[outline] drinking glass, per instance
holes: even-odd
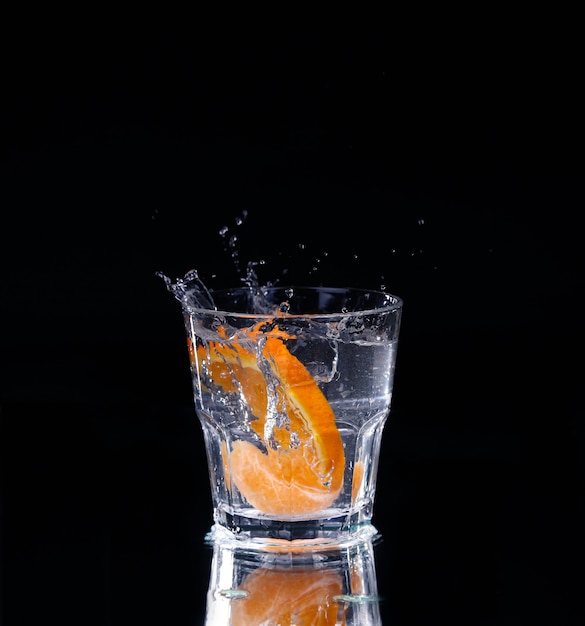
[[[402,304],[401,298],[384,292],[353,288],[248,286],[212,292],[204,288],[194,272],[175,282],[166,284],[181,304],[185,321],[196,412],[201,423],[207,455],[214,519],[211,534],[262,549],[285,545],[308,546],[344,546],[377,534],[372,522],[382,432],[390,409]]]

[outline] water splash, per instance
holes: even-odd
[[[210,291],[199,276],[197,270],[190,270],[183,278],[179,278],[173,283],[171,279],[162,272],[156,272],[157,276],[163,279],[168,289],[178,301],[191,307],[212,310],[216,309],[213,298]]]
[[[196,269],[192,269],[181,278],[177,278],[175,282],[163,272],[156,272],[156,276],[162,278],[167,288],[180,303],[188,308],[211,310],[217,310],[211,290],[204,282]],[[255,268],[260,265],[265,265],[264,261],[248,262],[245,275],[240,280],[248,290],[251,310],[259,314],[272,314],[275,310],[274,303],[270,303],[267,298],[268,290],[275,285],[271,282],[261,285]]]
[[[266,261],[262,259],[247,262],[244,268],[239,248],[239,239],[237,230],[242,227],[248,216],[248,212],[244,209],[240,215],[235,217],[233,225],[225,225],[217,231],[224,244],[224,251],[228,253],[233,267],[240,282],[248,292],[249,312],[287,315],[293,305],[291,299],[295,296],[292,289],[280,303],[268,302],[268,290],[276,286],[289,275],[289,269],[285,266],[280,271],[280,277],[270,281],[260,280],[258,270],[266,265]],[[185,276],[174,281],[162,272],[156,272],[157,276],[163,279],[167,288],[185,307],[209,310],[218,310],[213,295],[214,289],[207,279],[203,280],[196,269],[191,269]],[[302,257],[307,255],[311,258],[304,258],[306,265],[304,269],[308,277],[328,271],[326,265],[331,265],[328,251],[322,250],[315,255],[315,251],[309,252],[310,245],[300,240],[297,245]],[[303,270],[303,258],[290,260],[294,271]],[[361,260],[357,251],[348,252],[353,264]],[[302,284],[302,280],[293,279],[296,284]],[[218,274],[213,273],[210,277],[215,280]],[[392,248],[392,253],[396,253],[396,249]],[[279,257],[284,254],[280,250]],[[381,289],[385,292],[385,286]]]

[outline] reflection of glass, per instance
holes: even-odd
[[[187,331],[196,409],[203,428],[207,454],[217,533],[264,548],[293,540],[302,545],[344,544],[375,534],[371,521],[382,432],[390,405],[402,300],[384,292],[326,288],[239,288],[210,294],[195,275],[189,275],[169,288],[182,304]]]
[[[238,547],[240,542],[215,542],[207,600],[206,626],[250,626],[258,624],[307,625],[381,626],[381,620],[376,578],[373,546],[370,540],[356,543],[345,548],[322,551],[279,552],[253,551]]]

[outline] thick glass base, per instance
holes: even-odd
[[[343,548],[362,542],[371,540],[379,534],[369,520],[364,520],[359,512],[322,519],[285,521],[231,514],[218,509],[214,514],[215,522],[206,538],[210,542],[232,542],[239,547],[256,550],[287,551],[322,550]]]

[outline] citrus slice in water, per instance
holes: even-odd
[[[266,335],[258,329],[249,331],[244,345],[238,341],[210,342],[207,347],[199,346],[197,353],[198,368],[204,371],[206,378],[226,392],[239,393],[251,415],[250,425],[264,446],[258,446],[249,441],[234,441],[230,452],[229,465],[233,482],[249,503],[261,512],[274,515],[298,516],[310,514],[328,507],[334,502],[342,488],[345,463],[344,449],[331,406],[316,382],[302,362],[290,353],[284,342],[289,337],[275,328]],[[270,411],[287,414],[285,423],[270,417]],[[264,372],[269,372],[273,388],[270,392]],[[275,405],[269,411],[269,397]]]
[[[341,576],[335,571],[312,569],[277,569],[259,568],[248,575],[240,587],[247,595],[234,601],[232,606],[231,617],[233,626],[259,624],[319,624],[324,626],[338,624],[339,605],[332,599],[343,591]]]

